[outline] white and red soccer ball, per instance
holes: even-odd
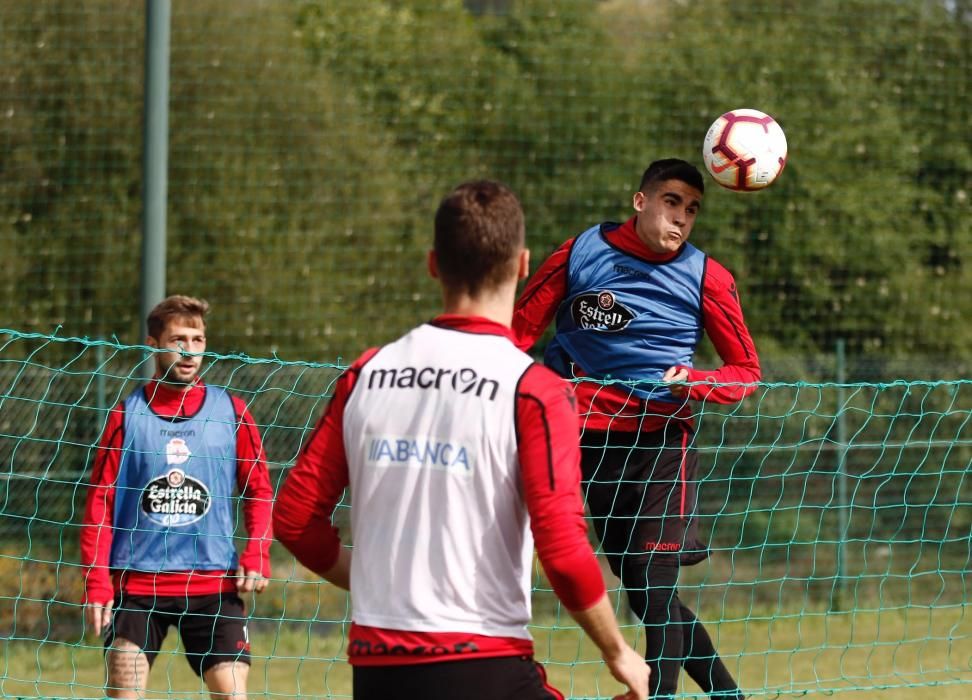
[[[779,175],[785,167],[787,155],[787,143],[782,127],[770,116],[755,109],[734,109],[722,115],[713,122],[705,137],[703,147],[703,159],[706,168],[719,185],[735,191],[755,191],[769,186]]]

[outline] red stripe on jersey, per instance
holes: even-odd
[[[678,404],[670,402],[645,401],[631,391],[623,389],[616,385],[607,385],[595,380],[583,381],[583,373],[576,371],[580,380],[574,387],[583,430],[611,432],[653,432],[664,429],[673,417],[692,422],[691,408],[686,404]]]
[[[687,486],[686,467],[689,432],[684,424],[680,426],[682,430],[681,459],[679,468],[681,484],[680,507],[680,517],[684,518],[686,511],[686,490]]]
[[[352,623],[348,638],[348,655],[351,665],[359,666],[390,665],[408,665],[478,658],[517,656],[532,656],[534,652],[533,642],[527,639],[495,637],[467,633],[445,632],[425,632],[385,629],[360,625]]]
[[[235,571],[188,571],[151,573],[132,571],[131,572],[113,572],[112,580],[115,590],[122,591],[129,595],[164,597],[184,597],[236,592]]]

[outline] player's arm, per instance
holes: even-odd
[[[574,239],[569,239],[556,250],[538,269],[528,281],[515,306],[512,327],[518,348],[525,351],[529,349],[544,332],[553,319],[567,292],[567,265],[570,251]]]
[[[737,288],[732,275],[720,264],[710,258],[707,264],[703,287],[702,307],[704,328],[724,364],[720,368],[711,370],[688,368],[676,366],[670,369],[663,379],[669,381],[706,382],[689,387],[673,387],[673,393],[683,398],[687,397],[692,400],[728,404],[739,402],[755,390],[755,385],[761,378],[761,370],[755,345],[744,319]]]
[[[86,498],[83,521],[80,530],[80,554],[83,571],[85,616],[87,624],[96,635],[110,622],[114,593],[109,568],[114,511],[115,489],[120,463],[123,435],[123,407],[119,404],[110,413],[97,448]]]
[[[579,423],[570,386],[543,366],[533,365],[524,375],[518,388],[516,402],[518,446],[524,495],[540,562],[556,594],[573,617],[597,646],[614,677],[630,689],[624,698],[639,699],[647,697],[648,668],[643,658],[628,645],[622,636],[606,591],[601,571],[587,537],[580,483]]]
[[[237,397],[232,397],[237,418],[237,486],[242,502],[242,508],[247,534],[247,541],[241,556],[237,576],[237,587],[240,592],[263,592],[271,575],[270,547],[273,539],[271,518],[272,514],[273,492],[268,471],[263,443],[257,426],[243,401]]]
[[[363,356],[338,379],[331,401],[279,492],[273,514],[274,536],[306,567],[337,586],[347,590],[350,586],[350,553],[341,546],[339,535],[331,520],[335,508],[349,482],[349,474],[343,438],[343,419],[344,409],[361,367],[375,353],[374,349]]]
[[[339,554],[342,548],[337,528],[331,522],[334,510],[348,484],[348,469],[343,442],[342,416],[347,394],[344,388],[346,375],[342,375],[335,388],[335,393],[322,417],[279,491],[273,517],[275,536],[306,568],[337,585],[347,589],[348,574],[341,565]]]
[[[615,696],[613,700],[645,700],[648,696],[648,682],[650,670],[644,658],[627,643],[622,636],[609,597],[605,594],[590,608],[580,611],[570,611],[573,618],[598,647],[609,670],[616,680],[628,687],[628,692]]]

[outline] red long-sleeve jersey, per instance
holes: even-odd
[[[580,487],[578,418],[569,386],[544,367],[534,364],[522,375],[516,391],[516,425],[520,478],[538,557],[556,594],[570,610],[584,610],[596,603],[605,593],[603,578],[587,538]],[[360,357],[338,380],[332,399],[280,491],[274,512],[274,527],[277,538],[308,568],[323,576],[335,563],[341,546],[337,530],[331,525],[331,516],[349,482],[349,469],[344,440],[344,411],[362,368],[378,350],[372,349]],[[527,640],[462,633],[379,629],[353,624],[349,636],[349,652],[352,664],[412,664],[459,658],[532,654],[532,643]],[[509,328],[485,319],[456,316],[440,316],[432,323],[469,333],[496,334],[512,338]],[[374,649],[400,650],[372,655]],[[369,556],[366,551],[353,556]]]
[[[761,372],[755,345],[745,323],[734,278],[725,267],[709,257],[706,264],[702,290],[702,310],[703,328],[723,362],[723,366],[712,370],[688,368],[688,382],[705,382],[690,387],[689,400],[719,403],[736,403],[756,389],[751,385],[760,380]],[[692,420],[689,406],[664,402],[646,401],[617,385],[605,385],[592,381],[580,381],[575,388],[585,429],[621,432],[653,431],[662,429],[672,416]],[[571,238],[559,247],[532,276],[516,304],[513,327],[518,347],[525,350],[532,346],[552,321],[560,305],[568,295],[568,259],[575,239]],[[635,232],[635,217],[605,234],[609,243],[628,254],[652,262],[664,262],[678,254],[659,255],[646,247]]]
[[[186,571],[154,573],[131,571],[110,571],[109,563],[113,534],[115,490],[123,448],[123,402],[111,410],[98,446],[87,496],[81,534],[81,563],[85,570],[85,602],[104,603],[111,601],[115,592],[122,591],[132,595],[178,596],[211,594],[236,590],[232,571]],[[240,558],[240,566],[248,571],[257,571],[266,577],[270,576],[270,548],[273,538],[271,522],[273,495],[260,433],[244,402],[237,397],[231,396],[237,419],[236,483],[242,499],[242,508],[248,539]],[[205,385],[200,381],[183,393],[153,379],[144,389],[154,412],[161,417],[174,419],[190,417],[201,409],[206,393]]]

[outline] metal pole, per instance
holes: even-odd
[[[847,572],[846,547],[849,525],[848,483],[846,465],[848,442],[845,405],[846,401],[846,370],[845,339],[837,339],[836,344],[837,405],[836,425],[838,446],[837,474],[838,485],[838,524],[839,532],[837,546],[836,579],[837,589],[833,609],[842,610],[846,601],[847,585]]]
[[[145,69],[143,136],[143,194],[141,286],[140,299],[140,332],[144,335],[146,318],[153,307],[165,297],[168,119],[171,0],[146,0]],[[151,377],[153,365],[150,354],[146,354],[142,369],[144,376]]]

